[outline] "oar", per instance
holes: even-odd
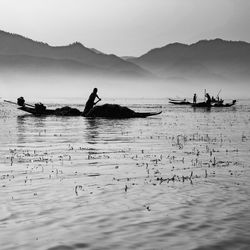
[[[216,97],[217,98],[218,98],[221,91],[221,88]]]
[[[3,101],[9,103],[14,104],[19,106],[21,105],[19,105],[15,102],[10,101],[6,100]],[[29,104],[25,103],[24,106],[29,106],[33,108],[36,106]]]
[[[102,100],[100,98],[96,103],[95,101],[95,105],[100,101]]]

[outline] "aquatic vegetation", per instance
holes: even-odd
[[[248,112],[190,112],[184,108],[176,110],[164,105],[162,116],[145,119],[115,120],[101,119],[89,120],[82,117],[67,118],[49,117],[44,118],[27,116],[16,118],[16,114],[11,116],[2,113],[5,117],[0,123],[3,132],[0,136],[0,181],[1,193],[0,200],[9,213],[3,211],[0,220],[5,222],[5,245],[13,246],[9,232],[19,234],[19,228],[29,233],[22,238],[21,243],[27,247],[30,243],[34,249],[42,245],[34,242],[54,240],[53,231],[58,230],[61,235],[70,233],[73,243],[84,241],[87,247],[100,248],[99,242],[109,235],[120,240],[118,244],[125,244],[128,237],[132,242],[139,238],[139,231],[144,235],[143,247],[151,243],[147,238],[153,237],[154,241],[165,241],[169,237],[175,242],[179,241],[178,235],[184,227],[187,232],[192,231],[200,237],[209,235],[215,237],[216,225],[220,224],[227,234],[232,222],[244,227],[244,222],[237,222],[236,209],[241,216],[248,215],[249,199],[249,188],[250,116]],[[64,243],[64,238],[60,237],[56,240]],[[13,222],[20,226],[12,227]],[[211,225],[209,219],[216,222]],[[147,109],[143,105],[140,109]],[[186,246],[185,239],[182,244]],[[34,227],[39,224],[39,229]]]

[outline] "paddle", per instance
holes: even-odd
[[[14,104],[19,106],[21,106],[16,103],[16,102],[5,100],[3,101],[11,104]],[[35,108],[35,106],[30,104],[25,103],[24,106],[28,106],[34,108]]]
[[[219,95],[221,91],[221,88],[216,97],[218,100]]]

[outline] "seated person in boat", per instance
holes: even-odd
[[[25,101],[23,97],[19,97],[17,100],[17,104],[20,106],[25,106]]]
[[[85,117],[88,113],[94,106],[95,105],[101,100],[97,94],[98,89],[96,88],[94,88],[92,93],[91,93],[87,102],[86,103],[85,108],[83,112],[83,114]],[[98,98],[98,99],[95,103],[95,99]]]
[[[215,100],[214,96],[212,96],[211,100],[213,103],[216,102],[216,98]]]

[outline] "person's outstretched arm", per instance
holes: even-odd
[[[101,102],[101,98],[100,98],[93,104],[96,105],[100,100]]]
[[[102,99],[96,94],[96,97],[100,100]]]

